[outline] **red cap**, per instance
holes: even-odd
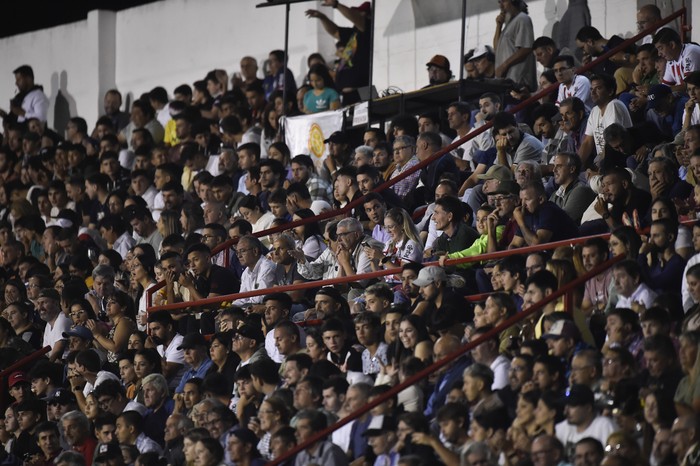
[[[8,386],[11,388],[18,383],[22,382],[29,383],[30,383],[30,381],[25,373],[21,371],[16,371],[11,374],[8,379]]]

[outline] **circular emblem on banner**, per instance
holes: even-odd
[[[324,142],[324,138],[322,130],[317,123],[313,123],[310,128],[309,132],[308,147],[312,155],[320,159],[323,155],[325,146]]]

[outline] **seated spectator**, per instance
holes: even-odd
[[[591,110],[593,103],[591,100],[590,89],[591,84],[587,77],[575,74],[575,67],[574,58],[569,55],[560,55],[552,60],[553,64],[552,68],[559,83],[559,90],[557,98],[557,104],[561,104],[561,102],[568,98],[575,97],[579,98],[584,104],[587,111]]]
[[[473,65],[475,69],[476,79],[491,79],[495,77],[495,54],[492,47],[487,45],[475,47],[473,54],[469,60]]]
[[[494,116],[493,125],[494,139],[496,142],[496,163],[503,166],[513,168],[525,160],[529,160],[540,162],[544,148],[541,142],[535,137],[520,130],[513,115],[505,112],[500,112]]]
[[[550,197],[550,201],[562,208],[577,226],[581,223],[581,219],[585,210],[595,197],[594,193],[587,184],[581,182],[579,176],[581,169],[581,161],[577,154],[573,153],[564,153],[560,152],[554,157],[553,166],[553,177],[554,181],[559,187],[555,193]]]
[[[565,447],[567,451],[573,452],[576,443],[583,438],[592,437],[603,443],[607,441],[608,435],[615,430],[615,425],[608,417],[597,414],[594,404],[594,394],[587,386],[574,384],[566,398],[566,420],[556,424],[556,437]]]
[[[544,188],[540,182],[530,182],[525,184],[520,191],[520,197],[522,205],[514,210],[513,217],[517,223],[518,228],[508,248],[512,249],[526,245],[534,245],[546,242],[569,238],[576,236],[578,229],[576,225],[566,213],[552,202],[546,200]]]
[[[452,73],[449,60],[444,55],[434,55],[426,65],[428,73],[429,81],[428,87],[446,83],[450,81],[452,77]]]
[[[668,27],[664,27],[658,31],[654,35],[652,42],[658,52],[659,56],[667,60],[666,69],[662,79],[662,83],[670,86],[673,92],[682,92],[684,85],[683,83],[689,73],[700,70],[700,46],[692,43],[685,45],[676,31]]]

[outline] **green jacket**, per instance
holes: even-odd
[[[470,247],[461,251],[456,252],[446,255],[450,259],[469,257],[482,254],[487,252],[488,242],[488,235],[485,234],[478,237]],[[496,242],[500,241],[505,227],[504,225],[498,225],[496,228]],[[456,264],[456,267],[461,268],[470,268],[477,262],[465,262],[467,263]]]

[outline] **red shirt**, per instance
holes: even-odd
[[[82,444],[73,446],[72,449],[77,452],[81,454],[85,459],[85,464],[90,466],[93,462],[93,458],[97,443],[96,439],[90,436],[84,440]]]

